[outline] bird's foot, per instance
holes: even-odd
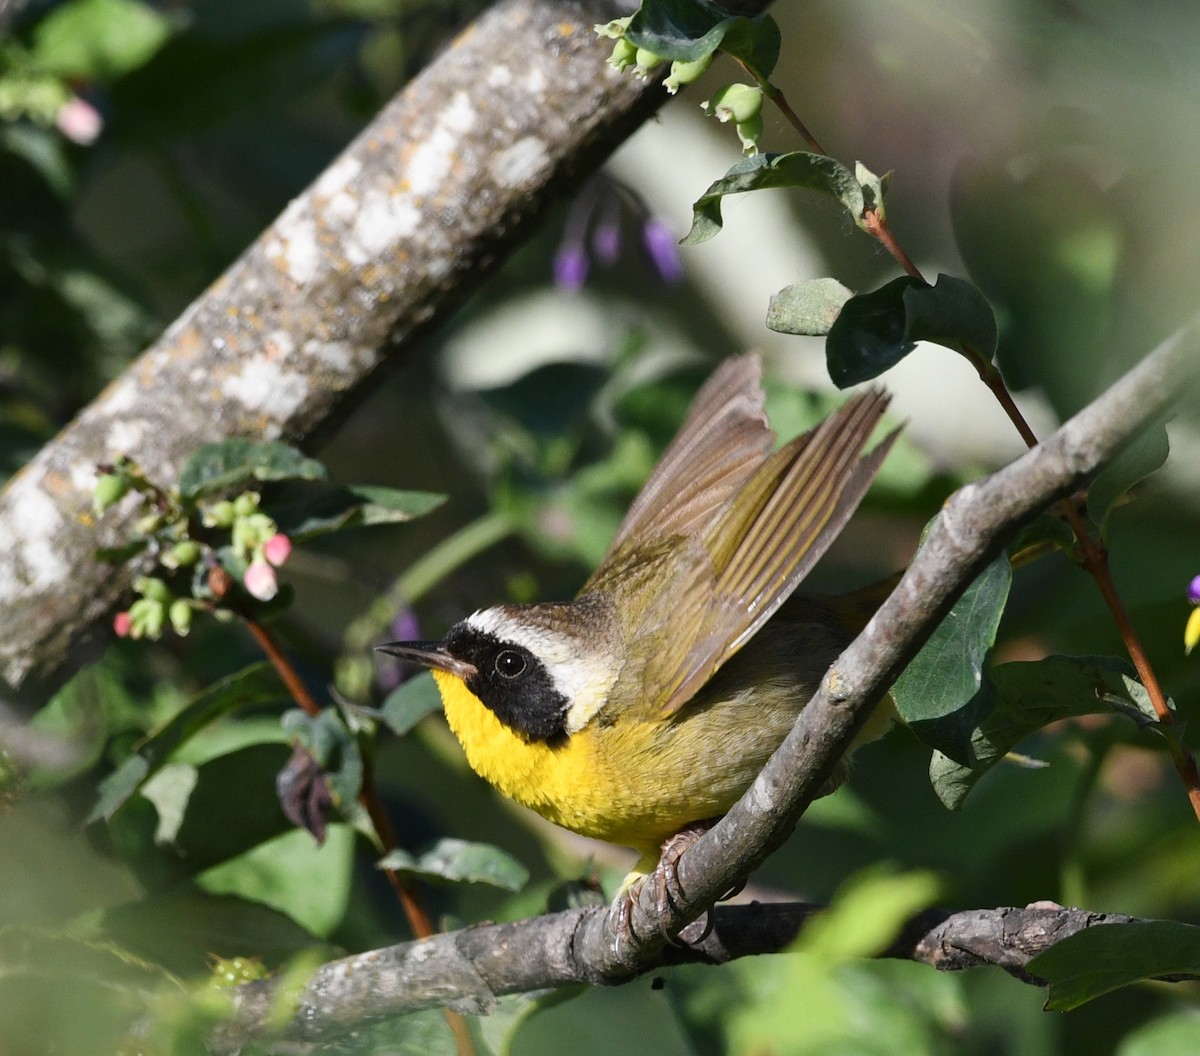
[[[626,877],[613,902],[613,911],[617,913],[616,939],[615,948],[619,957],[623,944],[629,941],[633,934],[632,922],[633,906],[647,882],[651,885],[660,934],[665,941],[676,945],[676,939],[667,930],[666,919],[671,909],[686,901],[678,875],[678,863],[683,854],[715,823],[714,819],[691,824],[670,837],[662,846],[658,862],[650,873],[636,870]],[[705,913],[703,931],[695,939],[690,936],[684,941],[702,941],[711,929],[711,914]],[[692,922],[685,931],[691,929],[697,922]]]

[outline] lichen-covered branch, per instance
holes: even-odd
[[[95,464],[129,454],[156,480],[170,481],[199,444],[238,435],[301,441],[333,418],[393,353],[442,319],[528,234],[544,209],[599,163],[666,98],[659,86],[620,75],[605,64],[610,48],[590,28],[621,13],[613,0],[503,0],[488,11],[382,111],[346,150],[178,320],[0,493],[0,675],[17,687],[32,675],[52,683],[66,671],[74,644],[108,615],[127,584],[127,571],[117,572],[92,560],[93,549],[123,537],[120,509],[110,512],[97,532],[90,503]]]

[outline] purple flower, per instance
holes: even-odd
[[[674,285],[682,281],[684,274],[682,263],[677,250],[676,240],[664,222],[656,217],[649,216],[643,226],[643,244],[656,270],[664,282]]]
[[[1194,606],[1186,623],[1184,632],[1185,654],[1190,654],[1200,641],[1200,575],[1196,575],[1190,582],[1187,592],[1188,601]]]
[[[612,222],[608,222],[597,225],[592,235],[592,248],[596,257],[602,264],[609,266],[614,265],[619,258],[621,246],[621,232],[618,218]]]
[[[384,693],[389,693],[402,683],[417,674],[423,669],[417,665],[402,661],[380,666],[377,670],[376,679],[377,684]],[[413,641],[421,638],[421,628],[415,613],[410,606],[401,608],[391,623],[389,629],[388,641]]]
[[[554,260],[554,280],[556,285],[563,289],[573,292],[581,289],[585,282],[589,271],[589,261],[586,251],[581,244],[565,244],[559,248]]]
[[[569,208],[565,220],[563,237],[554,259],[553,271],[555,283],[559,288],[574,292],[580,289],[587,280],[592,259],[604,266],[618,265],[621,259],[622,241],[622,216],[630,216],[641,227],[643,249],[658,276],[664,283],[675,284],[683,280],[684,272],[673,235],[662,220],[652,215],[643,199],[632,189],[602,174],[590,181]]]

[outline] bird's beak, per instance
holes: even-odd
[[[477,668],[468,662],[455,658],[447,651],[444,643],[436,641],[419,641],[417,642],[397,642],[384,644],[376,647],[380,651],[396,656],[404,660],[429,668],[447,672],[465,680],[477,674]]]

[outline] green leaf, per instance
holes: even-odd
[[[184,467],[179,480],[179,489],[183,498],[194,500],[207,495],[247,484],[254,480],[265,481],[298,478],[311,480],[324,478],[327,472],[321,463],[307,457],[295,447],[279,442],[257,441],[245,438],[234,438],[204,445],[195,452]]]
[[[721,50],[743,61],[763,78],[769,77],[777,62],[781,44],[780,30],[769,14],[755,17],[733,16],[711,0],[646,0],[632,18],[624,36],[633,44],[669,60],[694,61]]]
[[[298,829],[288,831],[196,876],[196,884],[208,893],[231,895],[269,906],[285,914],[312,934],[327,938],[340,925],[349,907],[355,868],[355,832],[349,825],[333,824],[328,828],[324,842],[319,846],[308,832]]]
[[[1038,661],[1008,663],[994,667],[989,674],[996,693],[996,707],[971,733],[968,761],[959,763],[936,750],[930,764],[930,778],[937,795],[949,809],[957,809],[978,779],[1025,737],[1048,724],[1064,718],[1116,710],[1126,713],[1145,714],[1140,687],[1132,677],[1132,669],[1126,661],[1111,657],[1091,656],[1051,656]]]
[[[1200,1051],[1200,1019],[1190,1007],[1151,1020],[1124,1036],[1114,1056],[1191,1056]]]
[[[940,273],[933,287],[920,285],[906,289],[902,295],[906,313],[905,336],[910,342],[930,341],[958,351],[965,347],[989,362],[994,356],[998,339],[997,324],[990,304],[976,286],[962,279]]]
[[[514,892],[520,890],[528,880],[528,871],[512,857],[495,847],[451,838],[441,839],[431,850],[415,858],[404,850],[393,850],[378,863],[379,868],[392,869],[403,875],[428,880],[437,880],[453,883],[483,883]]]
[[[380,524],[405,522],[424,515],[445,502],[445,495],[366,485],[335,485],[317,480],[288,481],[264,505],[282,532],[296,542],[303,542],[319,536],[351,528]]]
[[[1045,1006],[1048,1011],[1067,1011],[1123,986],[1166,975],[1200,975],[1200,927],[1173,921],[1150,921],[1134,923],[1115,923],[1090,927],[1058,942],[1028,963],[1027,970],[1049,983],[1049,997]]]
[[[1007,554],[1001,554],[981,573],[952,608],[892,688],[892,696],[899,713],[922,741],[963,762],[970,757],[970,734],[995,705],[994,694],[983,672],[1008,597],[1012,576]]]
[[[906,312],[904,295],[909,289],[926,288],[925,284],[910,276],[902,276],[873,291],[855,296],[846,301],[828,333],[826,344],[826,358],[829,375],[839,388],[845,388],[875,378],[896,364],[913,349],[914,345],[906,336]]]
[[[61,76],[86,80],[117,77],[143,65],[160,49],[170,35],[171,25],[168,19],[147,5],[135,0],[76,0],[51,11],[38,25],[34,34],[33,56],[39,67]]]
[[[475,1017],[472,1022],[477,1028],[486,1047],[485,1052],[506,1055],[513,1052],[513,1043],[522,1025],[543,1007],[549,995],[544,991],[531,993],[509,994],[500,997],[495,1006],[484,1016]]]
[[[862,189],[864,200],[864,211],[872,210],[882,219],[886,219],[885,197],[891,177],[891,172],[885,173],[882,177],[875,174],[860,161],[855,161],[855,177]]]
[[[161,727],[151,733],[138,745],[136,753],[128,758],[99,784],[99,798],[84,824],[88,824],[101,819],[108,820],[187,740],[214,720],[239,707],[261,705],[280,700],[286,695],[277,674],[264,662],[246,668],[214,684],[187,704]]]
[[[900,872],[894,867],[882,864],[855,873],[839,888],[829,906],[806,927],[794,947],[817,956],[831,964],[851,958],[874,957],[890,946],[914,915],[935,903],[941,886],[934,873],[922,871]]]
[[[382,720],[398,736],[406,736],[423,718],[441,709],[441,699],[436,685],[430,673],[422,672],[404,682],[389,694],[379,709]]]
[[[1169,442],[1164,420],[1153,423],[1122,449],[1118,455],[1099,472],[1088,491],[1087,506],[1089,517],[1098,527],[1103,528],[1109,514],[1127,492],[1162,466],[1169,455]]]
[[[237,856],[291,829],[277,798],[276,777],[289,758],[288,745],[273,742],[253,744],[213,758],[195,767],[186,802],[172,793],[171,814],[182,812],[182,818],[162,819],[145,796],[135,796],[109,822],[109,832],[122,855],[146,889],[160,891],[172,887],[221,862]],[[160,832],[173,834],[169,844],[158,843],[156,839]]]
[[[443,1009],[431,1008],[378,1022],[355,1024],[353,1052],[362,1056],[457,1056],[461,1052],[449,1027]],[[482,1012],[478,1005],[480,998],[470,998],[474,1003],[471,1011]],[[479,1056],[493,1056],[493,1053],[483,1050]],[[504,1050],[497,1050],[495,1056],[507,1056]],[[494,999],[490,997],[483,999],[489,1007]],[[471,1025],[476,1025],[472,1018]]]
[[[811,336],[822,336],[827,334],[847,301],[853,296],[852,292],[835,279],[826,277],[788,286],[771,297],[765,322],[769,329],[781,333]]]
[[[861,215],[864,204],[862,189],[852,173],[841,163],[827,156],[801,152],[782,154],[756,154],[742,160],[731,167],[723,178],[714,182],[694,204],[692,227],[682,244],[699,244],[715,236],[722,227],[721,202],[726,195],[772,188],[793,187],[811,190],[828,195],[840,201],[855,219]]]
[[[965,348],[990,361],[997,344],[997,328],[990,305],[973,284],[941,274],[933,287],[909,275],[898,278],[873,291],[849,299],[829,331],[826,346],[827,367],[831,378],[841,389],[875,378],[903,359],[921,341],[935,342],[962,353]]]

